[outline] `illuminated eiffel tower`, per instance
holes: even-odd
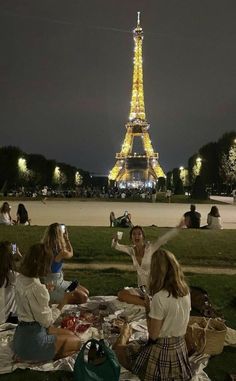
[[[110,181],[121,187],[154,187],[159,177],[166,177],[158,161],[159,154],[154,151],[150,137],[148,132],[149,126],[146,119],[144,100],[143,81],[142,51],[143,35],[143,31],[140,22],[140,12],[138,12],[137,25],[133,32],[134,40],[134,53],[133,76],[133,81],[131,103],[129,118],[129,120],[126,124],[126,134],[120,152],[116,154],[116,163],[110,172],[108,177]]]

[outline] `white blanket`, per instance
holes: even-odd
[[[0,374],[13,372],[16,368],[24,369],[28,368],[38,371],[54,371],[56,370],[73,371],[74,363],[76,358],[76,354],[72,356],[58,360],[46,363],[32,364],[28,363],[14,362],[13,357],[13,353],[11,347],[13,335],[14,335],[15,325],[5,323],[7,324],[0,325]],[[137,339],[141,337],[147,337],[146,321],[145,316],[145,311],[143,307],[131,305],[118,301],[115,296],[98,296],[90,298],[89,302],[82,306],[87,308],[92,311],[96,309],[101,302],[106,304],[111,314],[122,313],[130,323],[134,331],[131,339]],[[191,364],[195,374],[192,381],[211,381],[203,370],[208,363],[209,355],[202,355],[200,356],[192,356],[190,359]],[[136,381],[139,379],[123,368],[121,370],[120,381]],[[82,336],[83,343],[92,337],[95,337],[99,334],[95,328],[89,328]],[[77,306],[65,306],[65,310],[77,309]]]

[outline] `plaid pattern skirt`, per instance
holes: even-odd
[[[141,381],[186,381],[191,380],[192,374],[188,358],[188,354],[184,337],[173,337],[169,338],[160,338],[153,344],[145,343],[145,344],[138,342],[129,343],[127,348],[128,352],[127,354],[132,364],[132,372],[137,375]]]

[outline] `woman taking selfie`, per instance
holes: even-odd
[[[131,332],[128,325],[125,326],[114,347],[121,364],[139,376],[140,380],[157,381],[188,381],[192,377],[185,340],[184,338],[189,320],[191,306],[189,288],[185,281],[183,273],[178,262],[173,254],[168,251],[163,249],[159,249],[153,254],[151,262],[150,281],[149,289],[151,298],[146,297],[146,308],[148,333],[149,339],[145,344],[140,344],[136,342],[127,344]]]
[[[65,281],[63,275],[62,269],[64,260],[69,259],[73,257],[73,249],[69,239],[68,232],[64,224],[52,223],[47,229],[44,235],[42,242],[45,246],[46,250],[50,252],[52,257],[51,272],[45,277],[41,279],[44,284],[49,284],[50,303],[58,303],[63,297],[63,295],[67,288],[71,285],[71,281]],[[87,302],[89,291],[84,287],[78,284],[75,288],[70,294],[70,297],[68,301],[71,304],[83,303]]]
[[[13,350],[17,359],[25,361],[41,362],[45,361],[49,361],[71,355],[80,349],[80,340],[70,331],[64,329],[52,327],[52,325],[59,316],[64,305],[68,303],[69,293],[64,293],[61,302],[55,307],[49,307],[49,294],[46,286],[41,283],[39,278],[46,275],[50,271],[51,259],[51,254],[46,250],[44,244],[34,244],[24,257],[20,269],[20,273],[16,280],[16,289],[15,294],[19,323],[16,329],[13,340]]]

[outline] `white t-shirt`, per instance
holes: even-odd
[[[208,213],[207,222],[208,226],[206,227],[209,229],[221,229],[223,228],[221,223],[221,219],[220,217],[216,217],[209,214]]]
[[[0,224],[11,225],[12,225],[12,222],[10,217],[8,213],[0,213]]]
[[[183,297],[175,298],[172,295],[168,296],[170,294],[165,290],[161,290],[153,296],[150,307],[149,317],[154,319],[163,320],[163,324],[160,331],[159,337],[176,337],[185,335],[189,319],[191,307],[190,293]]]
[[[47,328],[60,316],[61,312],[58,308],[49,306],[49,302],[50,298],[49,293],[45,285],[41,284],[40,280],[37,278],[30,278],[21,274],[17,277],[16,284],[16,291],[15,289],[16,298],[18,321],[30,322],[35,321],[41,325]]]

